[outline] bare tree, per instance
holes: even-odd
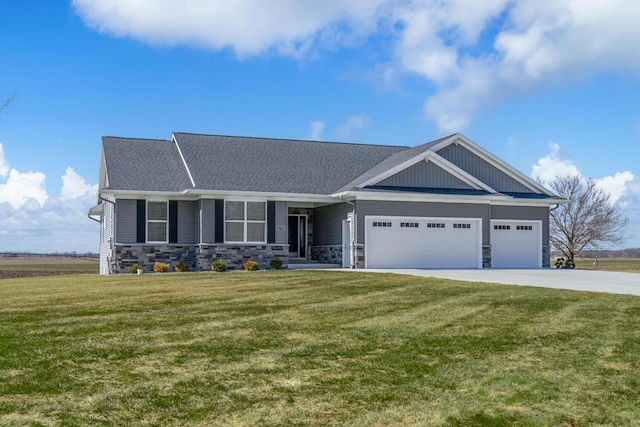
[[[0,104],[0,113],[4,110],[16,99],[17,95],[15,93],[6,97]]]
[[[627,220],[618,207],[613,204],[609,195],[597,187],[595,181],[590,178],[586,180],[577,175],[558,177],[549,186],[561,197],[568,200],[567,204],[562,204],[550,211],[550,242],[569,262],[573,263],[574,257],[582,255],[586,251],[596,249],[605,244],[621,244],[624,240],[623,232]]]

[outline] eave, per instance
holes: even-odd
[[[355,190],[333,194],[332,197],[342,200],[353,201],[379,201],[412,202],[449,203],[480,204],[512,206],[546,207],[567,202],[566,200],[553,198],[537,199],[525,199],[517,198],[499,193],[482,195],[463,195],[443,194],[421,193],[395,192],[361,191]]]

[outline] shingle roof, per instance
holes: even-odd
[[[173,142],[164,140],[140,139],[112,137],[103,137],[103,147],[109,188],[119,190],[146,191],[181,191],[192,187],[187,171]]]
[[[174,135],[198,189],[313,194],[332,194],[343,186],[393,154],[407,150],[407,147],[276,139],[175,133]]]
[[[238,192],[311,194],[326,195],[352,190],[391,169],[426,152],[452,135],[411,148],[407,147],[263,138],[174,133],[172,140],[141,139],[113,137],[103,137],[103,145],[109,189],[123,191],[159,192],[180,192],[187,189]],[[552,194],[504,193],[515,198],[550,198]],[[368,186],[366,191],[381,191],[406,192],[410,189],[375,186]],[[423,189],[411,187],[412,192],[443,193],[440,189]]]

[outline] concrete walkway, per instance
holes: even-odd
[[[640,273],[606,272],[602,271],[549,269],[529,270],[487,269],[477,270],[431,270],[409,269],[374,269],[370,270],[345,270],[343,271],[382,272],[466,281],[531,286],[582,291],[603,292],[618,294],[624,294],[640,296]]]

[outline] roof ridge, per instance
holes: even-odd
[[[173,142],[170,140],[161,139],[153,138],[131,137],[114,136],[108,135],[103,135],[102,138],[103,139],[107,138],[116,139],[134,140],[141,141],[156,141],[169,142]]]
[[[401,145],[381,144],[363,143],[340,141],[334,141],[314,140],[306,139],[284,138],[266,137],[248,136],[232,135],[212,134],[181,132],[173,132],[173,135],[189,135],[209,137],[216,137],[237,138],[248,139],[265,140],[280,141],[303,142],[331,144],[353,145],[360,146],[386,147],[397,148],[412,148],[412,147]]]

